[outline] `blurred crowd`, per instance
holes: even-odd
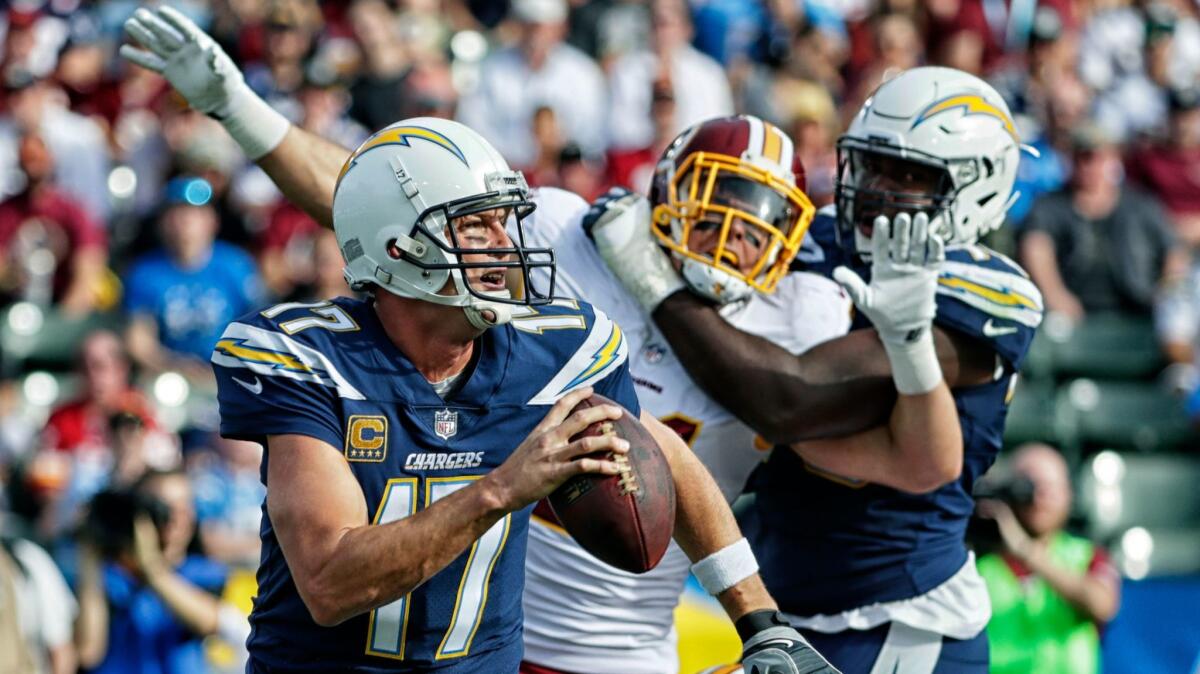
[[[944,64],[986,77],[1007,97],[1026,151],[1010,224],[990,244],[1018,256],[1043,291],[1053,321],[1071,325],[1103,312],[1155,321],[1178,388],[1193,387],[1193,346],[1200,331],[1200,272],[1190,258],[1200,240],[1200,4],[1192,0],[644,0],[179,0],[170,2],[212,35],[243,69],[250,86],[297,125],[353,148],[373,130],[407,116],[456,117],[485,135],[535,185],[557,185],[593,199],[614,184],[646,189],[657,155],[676,134],[697,120],[739,112],[758,114],[791,134],[807,169],[807,192],[818,206],[833,201],[837,136],[874,87],[891,74],[920,64]],[[267,303],[348,295],[334,236],[287,202],[214,121],[189,109],[162,79],[117,57],[123,22],[140,4],[131,0],[12,0],[0,16],[0,331],[33,341],[22,353],[0,352],[0,525],[8,554],[0,558],[0,582],[24,582],[63,606],[16,626],[0,618],[0,671],[10,656],[37,669],[131,671],[140,659],[176,658],[152,671],[183,671],[204,659],[237,668],[237,652],[217,653],[201,639],[216,634],[237,645],[248,598],[226,589],[258,561],[259,447],[217,438],[209,353],[227,321]],[[65,339],[73,334],[62,371],[31,378],[29,354]],[[5,648],[6,628],[26,635],[27,650]]]

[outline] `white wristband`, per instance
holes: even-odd
[[[902,342],[885,339],[883,341],[890,363],[894,382],[899,393],[906,395],[918,395],[930,392],[942,381],[943,376],[937,356],[931,329],[924,329],[920,337],[912,342]]]
[[[717,595],[758,572],[759,567],[747,540],[743,538],[693,564],[691,570],[704,589],[711,595]]]
[[[256,161],[276,148],[282,141],[290,126],[290,122],[281,114],[272,108],[261,98],[247,87],[241,89],[241,93],[229,102],[229,111],[218,119],[251,160]]]

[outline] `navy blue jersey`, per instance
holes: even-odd
[[[545,415],[550,405],[572,389],[590,385],[636,414],[640,412],[626,364],[625,339],[616,324],[586,303],[566,299],[539,308],[516,308],[511,324],[485,332],[478,341],[474,367],[459,391],[444,401],[385,334],[370,303],[342,298],[330,302],[282,304],[230,323],[211,356],[218,381],[223,436],[262,442],[272,434],[300,434],[320,439],[342,454],[358,481],[375,525],[408,516],[484,475],[502,463]],[[299,595],[263,504],[262,553],[248,646],[255,669],[357,672],[515,672],[521,657],[522,591],[529,508],[510,514],[490,529],[461,556],[406,597],[330,628],[317,626]],[[286,460],[266,452],[261,466],[264,484],[270,460]]]
[[[912,598],[939,586],[961,568],[968,557],[963,535],[974,505],[971,493],[975,480],[989,468],[1001,448],[1004,422],[1018,370],[1042,317],[1042,299],[1037,289],[1017,263],[980,245],[949,247],[938,282],[936,325],[987,344],[996,354],[996,372],[990,383],[953,389],[964,442],[964,466],[961,478],[928,494],[914,495],[884,486],[848,480],[817,470],[790,450],[776,450],[752,482],[758,498],[745,527],[758,555],[764,579],[784,611],[798,615],[832,614],[875,603]],[[870,268],[849,258],[835,242],[833,209],[823,209],[814,221],[798,260],[806,269],[829,275],[839,265],[851,266],[866,279]]]

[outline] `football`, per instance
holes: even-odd
[[[618,475],[586,474],[575,476],[564,483],[549,496],[548,500],[558,521],[584,549],[605,563],[631,573],[643,573],[655,567],[664,555],[673,534],[675,518],[675,487],[667,459],[651,434],[632,413],[625,409],[621,418],[594,423],[572,439],[593,435],[616,434],[630,443],[630,452],[617,460],[624,470]],[[620,405],[596,393],[583,401],[572,411],[603,404]]]

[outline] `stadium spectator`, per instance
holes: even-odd
[[[563,42],[568,8],[566,0],[514,0],[511,12],[520,27],[518,44],[491,52],[480,66],[478,85],[459,102],[458,119],[484,136],[512,164],[525,168],[536,160],[536,144],[533,138],[533,116],[538,107],[549,107],[563,126],[564,140],[577,142],[587,154],[600,155],[606,146],[608,133],[605,117],[608,107],[604,77],[596,64],[581,51]]]
[[[79,525],[87,504],[95,494],[106,488],[129,488],[150,470],[150,454],[148,450],[148,434],[144,418],[133,410],[116,412],[108,417],[106,425],[106,438],[103,446],[92,451],[79,453],[67,458],[66,480],[63,489],[48,493],[38,525],[40,535],[47,541],[60,541],[60,536],[74,531]],[[41,455],[37,460],[44,461],[48,457]]]
[[[127,536],[108,536],[101,540],[89,540],[80,546],[79,598],[80,612],[76,638],[81,665],[94,673],[159,672],[207,672],[201,639],[219,633],[245,636],[242,615],[217,599],[226,581],[226,567],[201,556],[188,554],[188,547],[195,533],[195,514],[191,488],[183,472],[154,472],[144,476],[134,488],[132,497],[118,496],[122,492],[104,492],[93,502],[88,529],[89,536],[126,530]]]
[[[608,130],[614,150],[636,150],[654,145],[658,137],[653,115],[656,84],[668,83],[673,97],[674,121],[666,136],[670,138],[702,120],[734,113],[734,102],[729,83],[720,65],[691,45],[692,29],[687,7],[682,0],[657,0],[652,3],[652,37],[650,46],[624,55],[613,63],[609,83],[612,91],[608,119]]]
[[[1035,152],[1022,152],[1014,191],[1019,192],[1019,197],[1007,216],[1015,227],[1020,228],[1037,198],[1041,195],[1059,190],[1066,182],[1070,174],[1071,132],[1085,119],[1090,99],[1090,92],[1076,77],[1067,75],[1058,80],[1046,93],[1043,110],[1037,111],[1037,120],[1029,125],[1036,127],[1029,133],[1028,142]]]
[[[66,315],[79,316],[96,309],[101,298],[107,255],[105,231],[85,208],[68,193],[53,184],[55,159],[44,140],[33,132],[26,132],[18,140],[18,164],[26,182],[23,189],[0,203],[0,291],[9,301],[21,299],[45,305],[53,304]]]
[[[1200,89],[1171,90],[1169,97],[1170,107],[1168,133],[1160,142],[1134,150],[1126,165],[1131,178],[1160,199],[1170,214],[1177,234],[1184,243],[1193,248],[1200,246]]]
[[[102,128],[93,120],[73,112],[67,107],[69,100],[65,92],[51,80],[43,79],[10,83],[6,99],[8,116],[0,118],[0,190],[6,196],[19,192],[25,186],[15,177],[20,175],[15,166],[21,137],[32,134],[41,137],[53,158],[54,184],[82,204],[89,215],[100,222],[106,222],[111,208],[107,182],[110,160],[108,141]]]
[[[1074,173],[1067,188],[1038,198],[1030,212],[1019,243],[1022,261],[1035,283],[1043,292],[1046,308],[1077,322],[1090,312],[1118,312],[1147,315],[1151,312],[1156,291],[1164,278],[1172,278],[1186,271],[1187,253],[1177,246],[1168,219],[1157,201],[1123,182],[1119,148],[1107,131],[1095,124],[1086,123],[1075,129],[1072,139]]]
[[[0,531],[0,647],[0,671],[27,674],[74,674],[77,663],[73,640],[73,622],[77,612],[77,604],[60,571],[50,556],[37,544],[10,531]],[[6,524],[4,514],[0,510],[0,529]]]
[[[300,126],[322,137],[327,138],[345,147],[356,147],[370,134],[364,127],[351,119],[346,115],[350,101],[348,92],[336,80],[333,73],[310,73],[306,77],[303,85],[298,92],[298,98],[301,108]]]
[[[362,56],[362,65],[359,77],[350,90],[352,102],[349,114],[367,128],[373,130],[381,128],[404,116],[399,113],[406,101],[403,91],[403,78],[410,64],[410,58],[400,38],[397,18],[383,0],[356,0],[350,7],[348,14],[353,33],[358,42]]]
[[[627,187],[643,193],[648,193],[655,165],[662,152],[676,135],[676,101],[672,84],[668,79],[660,79],[654,83],[652,87],[650,117],[654,132],[652,144],[642,147],[622,150],[610,148],[607,158],[606,167],[609,184]]]
[[[1082,36],[1080,69],[1085,81],[1098,92],[1094,111],[1099,122],[1123,141],[1135,141],[1141,134],[1153,134],[1165,124],[1167,113],[1167,89],[1195,86],[1200,55],[1200,31],[1193,20],[1181,21],[1175,10],[1164,3],[1148,3],[1143,10],[1128,6],[1107,9],[1092,18]]]
[[[781,124],[793,140],[805,170],[807,195],[817,207],[832,203],[837,171],[837,158],[834,143],[840,132],[840,120],[835,103],[828,92],[815,83],[803,80],[786,79],[776,83],[775,100]]]
[[[1060,452],[1047,445],[1033,444],[1018,448],[1010,463],[1016,477],[1032,483],[1032,499],[1012,505],[1000,500],[980,500],[978,512],[997,521],[1003,550],[980,557],[978,567],[988,587],[993,613],[987,629],[993,674],[1093,674],[1099,671],[1099,630],[1116,615],[1120,601],[1120,578],[1103,548],[1063,530],[1071,509],[1072,496],[1067,464]]]
[[[50,415],[42,432],[41,447],[32,462],[33,475],[62,475],[61,479],[39,481],[37,495],[44,509],[40,525],[41,534],[48,540],[53,540],[68,527],[73,526],[82,504],[111,481],[115,466],[128,484],[145,470],[131,471],[132,464],[168,468],[178,464],[179,452],[173,436],[159,429],[148,401],[130,382],[130,362],[119,337],[106,329],[88,334],[81,345],[79,359],[80,395],[55,409]],[[114,419],[125,429],[136,419],[136,438],[114,426]],[[126,451],[135,443],[137,451]]]
[[[80,395],[55,409],[47,420],[42,439],[42,446],[46,450],[71,454],[104,446],[106,441],[108,418],[117,412],[131,411],[140,415],[148,428],[155,429],[152,410],[142,394],[131,385],[129,357],[118,335],[108,330],[97,330],[87,336],[80,347],[79,356]]]
[[[211,187],[203,180],[181,176],[168,184],[165,197],[166,206],[160,218],[160,231],[163,247],[137,260],[126,274],[126,310],[131,317],[126,337],[130,353],[137,364],[151,372],[178,370],[195,383],[210,386],[214,379],[207,361],[222,330],[230,321],[260,304],[262,299],[261,283],[252,258],[243,250],[215,239],[218,224],[215,212],[210,204]]]
[[[313,47],[323,20],[318,5],[311,0],[271,0],[268,6],[265,29],[263,60],[248,66],[245,70],[246,81],[252,89],[293,121],[300,121],[302,113],[297,95],[304,81],[304,64]]]
[[[261,510],[266,494],[259,471],[263,448],[257,443],[221,438],[214,434],[208,439],[213,448],[193,449],[189,454],[197,457],[189,460],[188,476],[195,494],[200,541],[206,554],[215,560],[233,566],[255,569],[259,563]]]

